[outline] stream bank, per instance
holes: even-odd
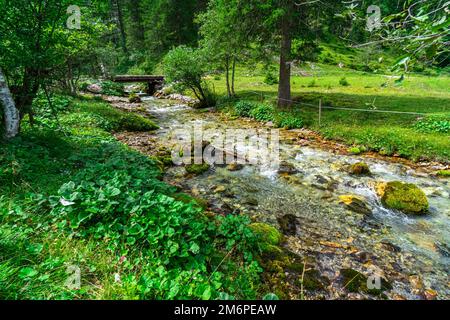
[[[208,212],[227,214],[247,214],[253,221],[268,223],[283,231],[285,240],[283,246],[289,254],[276,254],[271,265],[264,266],[270,269],[265,279],[275,291],[282,287],[286,298],[327,299],[372,299],[377,298],[400,299],[446,299],[450,296],[448,276],[450,253],[449,217],[450,191],[448,180],[435,177],[430,173],[445,167],[441,164],[431,163],[417,165],[398,158],[388,159],[372,154],[354,156],[345,153],[346,147],[327,141],[306,130],[281,130],[280,158],[294,170],[282,173],[253,166],[244,166],[231,170],[225,167],[214,167],[199,175],[188,174],[184,167],[167,167],[165,181],[205,201]],[[145,98],[142,104],[129,104],[126,99],[107,98],[114,106],[154,118],[161,128],[153,133],[124,133],[116,135],[119,140],[146,154],[162,157],[167,156],[173,131],[189,124],[201,123],[204,127],[219,131],[228,128],[256,128],[264,125],[251,120],[241,119],[231,120],[221,113],[199,111],[174,101]],[[427,194],[430,204],[430,212],[427,216],[413,217],[385,208],[381,203],[373,187],[377,181],[398,181],[417,184]],[[369,177],[350,175],[346,167],[359,162],[367,163],[372,173]],[[370,212],[349,207],[341,201],[343,196],[354,195],[361,199]],[[375,274],[381,277],[384,294],[370,292],[364,283]]]

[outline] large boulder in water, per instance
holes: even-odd
[[[384,206],[388,208],[398,210],[404,213],[409,214],[419,215],[428,213],[429,207],[428,200],[425,193],[419,188],[416,185],[397,181],[384,183],[379,183],[376,187],[377,194],[379,195]]]

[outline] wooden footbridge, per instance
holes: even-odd
[[[150,96],[151,95],[155,94],[157,90],[162,89],[164,82],[164,76],[146,75],[119,75],[113,78],[114,82],[123,83],[147,83],[147,92]]]

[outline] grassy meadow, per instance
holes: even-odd
[[[293,70],[292,85],[292,98],[294,102],[289,112],[301,118],[305,126],[321,133],[324,137],[346,143],[350,146],[359,147],[363,150],[374,150],[386,155],[397,155],[415,160],[436,160],[446,162],[450,159],[450,79],[449,75],[431,76],[416,74],[407,74],[401,81],[401,74],[387,75],[368,73],[324,65],[318,65],[315,69],[305,68],[306,76],[299,74],[298,70]],[[277,97],[277,84],[268,85],[264,83],[265,77],[261,68],[250,70],[240,68],[237,73],[235,87],[239,99],[261,101],[274,105]],[[217,93],[221,95],[226,95],[225,76],[209,77]],[[364,109],[373,112],[328,109],[327,107],[339,108]],[[319,127],[319,100],[322,100],[323,110]],[[399,112],[406,114],[386,113],[376,112],[384,110]]]

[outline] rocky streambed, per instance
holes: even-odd
[[[165,179],[203,202],[208,212],[229,214],[242,213],[251,217],[253,221],[271,224],[284,234],[283,252],[272,252],[268,258],[266,282],[271,284],[273,290],[287,298],[300,299],[450,299],[449,277],[450,247],[450,180],[436,177],[403,161],[389,161],[370,155],[357,156],[344,154],[341,148],[318,142],[318,137],[302,130],[282,130],[280,150],[281,168],[275,171],[269,167],[245,165],[206,167],[197,171],[181,166],[170,166],[170,159],[166,159],[168,166]],[[230,128],[249,129],[264,125],[250,120],[230,119],[221,113],[197,111],[177,102],[145,97],[141,105],[133,107],[141,113],[153,117],[160,127],[157,132],[150,134],[119,134],[118,138],[136,149],[149,154],[166,157],[174,131],[193,124],[201,124],[204,128],[218,131]],[[425,192],[429,205],[428,214],[413,215],[386,208],[377,192],[380,182],[397,181],[414,184]],[[377,290],[372,290],[368,283],[374,283]],[[360,169],[360,162],[368,166]]]

